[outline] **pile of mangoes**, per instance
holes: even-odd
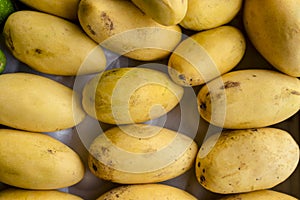
[[[10,70],[9,62],[0,78],[0,181],[10,188],[0,191],[0,199],[84,199],[79,195],[63,192],[58,189],[74,186],[81,182],[88,171],[101,180],[119,185],[97,197],[98,200],[117,199],[152,200],[156,199],[189,200],[202,199],[193,191],[187,191],[164,183],[193,170],[198,187],[219,195],[221,199],[295,200],[299,198],[272,189],[287,180],[296,170],[299,160],[299,147],[297,141],[291,133],[275,126],[297,115],[300,107],[300,49],[298,44],[300,40],[300,19],[297,13],[300,8],[300,1],[263,0],[150,0],[62,0],[58,1],[38,0],[21,0],[14,5],[18,8],[4,20],[2,36],[7,50],[16,59],[30,68],[31,72]],[[199,136],[166,127],[155,124],[156,120],[166,120],[174,110],[180,108],[182,113],[187,111],[182,102],[190,88],[194,93],[190,100],[190,107],[195,103],[198,116],[186,126],[194,126],[201,129],[199,122],[203,119],[208,125],[220,128],[216,133],[208,135],[204,141],[196,140]],[[89,119],[110,126],[89,142],[87,159],[61,141],[46,134],[71,129],[76,133],[76,128]],[[264,58],[269,67],[248,65],[238,68],[246,55],[249,44],[253,45],[258,55]],[[74,78],[73,87],[53,79],[53,77]],[[76,80],[84,78],[85,82],[80,88],[76,87]],[[233,21],[237,19],[241,19],[237,27]],[[92,130],[87,128],[85,134]]]

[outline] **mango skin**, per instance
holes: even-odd
[[[294,77],[300,77],[300,49],[298,44],[300,43],[300,20],[298,12],[300,8],[300,2],[296,0],[285,1],[283,0],[268,0],[264,1],[256,0],[247,0],[244,5],[243,14],[244,26],[250,40],[262,56],[272,65],[280,71]]]
[[[240,30],[232,26],[222,26],[208,30],[199,32],[192,35],[188,38],[182,41],[175,49],[168,61],[169,73],[173,81],[183,86],[194,86],[201,85],[231,70],[240,62],[244,55],[246,48],[246,42],[244,36]]]
[[[196,200],[198,199],[187,192],[178,188],[172,186],[161,184],[141,184],[139,185],[134,185],[120,186],[109,191],[105,193],[96,199],[97,200],[104,200],[108,199],[113,200],[125,199],[144,200],[154,200],[158,199],[163,200],[170,200],[168,199],[177,200]]]
[[[78,20],[77,17],[78,3],[79,5],[80,0],[57,0],[53,1],[43,0],[21,0],[19,1],[39,11],[45,12],[51,14],[70,20],[74,21]]]
[[[33,74],[27,73],[18,72],[5,74],[0,76],[0,88],[1,92],[0,99],[0,124],[10,127],[18,129],[36,132],[51,132],[65,129],[73,127],[82,121],[86,115],[81,106],[81,103],[78,95],[71,89],[66,86],[48,78]]]
[[[48,14],[35,11],[29,11],[24,10],[13,13],[9,16],[4,26],[3,33],[6,45],[15,58],[37,71],[48,74],[67,76],[73,76],[81,74],[88,74],[103,71],[106,66],[106,59],[103,51],[101,47],[91,39],[81,30],[80,26],[58,17]]]
[[[211,81],[201,88],[198,94],[198,110],[203,119],[217,126],[232,129],[255,128],[269,126],[283,121],[297,113],[300,107],[300,80],[298,79],[276,71],[261,69],[249,69],[247,70],[240,70],[229,72]]]
[[[108,130],[96,137],[92,143],[89,149],[88,165],[92,173],[101,179],[124,184],[136,184],[155,183],[165,181],[176,177],[186,172],[194,166],[194,162],[198,149],[197,144],[190,138],[184,135],[165,128],[151,125],[139,124],[132,125],[120,126]]]
[[[277,199],[284,200],[298,200],[298,199],[294,197],[284,193],[272,190],[261,190],[259,191],[255,191],[242,194],[230,195],[229,195],[226,197],[219,199],[220,200],[267,200],[279,200]]]
[[[166,58],[180,41],[182,36],[181,29],[178,25],[168,26],[164,26],[158,23],[145,14],[130,1],[116,0],[109,1],[105,0],[82,0],[79,5],[78,12],[79,21],[84,31],[95,41],[102,46],[112,51],[136,60],[149,61]]]
[[[54,190],[43,191],[35,190],[31,190],[15,189],[9,188],[11,189],[7,189],[0,191],[0,200],[24,200],[28,199],[35,200],[83,200],[83,198],[81,198],[72,194],[62,192]]]
[[[226,24],[232,20],[238,13],[242,7],[243,0],[200,0],[202,1],[196,0],[188,0],[188,8],[186,14],[184,18],[179,24],[186,29],[197,31],[207,30],[213,28]]]
[[[188,5],[188,1],[186,0],[175,0],[171,1],[165,0],[154,0],[150,1],[136,0],[132,0],[133,3],[138,7],[147,15],[148,15],[157,22],[163,25],[168,26],[179,24],[183,19],[186,14]]]
[[[182,87],[176,84],[164,73],[156,70],[138,67],[118,68],[107,70],[91,78],[84,87],[82,94],[82,104],[85,111],[92,117],[102,122],[110,124],[122,124],[139,123],[158,118],[167,113],[177,105],[182,97],[184,91]]]
[[[297,143],[289,133],[283,130],[274,128],[260,128],[258,129],[252,129],[230,130],[224,131],[220,134],[213,135],[202,144],[197,156],[195,169],[197,179],[202,186],[213,192],[223,194],[242,193],[265,189],[269,189],[283,182],[293,173],[297,166],[299,161],[299,147]]]
[[[8,129],[0,129],[0,181],[9,185],[21,188],[38,190],[51,189],[57,189],[71,186],[82,180],[85,170],[84,166],[78,154],[66,145],[58,140],[44,134],[31,132]]]

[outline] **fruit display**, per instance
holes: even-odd
[[[300,3],[295,0],[286,1],[278,0],[202,0],[151,0],[62,0],[58,1],[36,0],[0,0],[0,156],[0,200],[58,200],[78,199],[91,200],[239,200],[300,200],[299,186],[300,170],[299,163],[300,125],[300,55],[297,43],[300,39],[300,19],[297,13],[300,8]]]

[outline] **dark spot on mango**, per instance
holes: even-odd
[[[181,80],[186,80],[185,75],[184,74],[180,74],[179,76],[178,74],[178,78]]]
[[[96,35],[96,33],[89,24],[88,26],[87,24],[87,28],[92,35]]]
[[[42,50],[37,48],[35,49],[35,53],[40,54],[42,54]]]
[[[200,108],[203,110],[206,110],[207,108],[206,104],[203,102],[200,104]]]
[[[291,94],[296,95],[300,95],[300,92],[293,90],[292,89]]]
[[[93,162],[92,167],[95,172],[99,169],[97,167]]]
[[[101,149],[102,156],[103,155],[108,155],[110,151],[110,149],[102,146]]]
[[[114,69],[112,69],[105,71],[104,75],[103,73],[103,78],[106,77],[113,76],[111,75],[116,75],[120,69],[116,68]]]
[[[102,21],[103,21],[104,24],[107,29],[108,30],[110,31],[114,29],[114,25],[113,22],[107,14],[106,12],[101,12],[100,16]]]
[[[199,163],[198,161],[197,166],[200,167],[201,165],[200,161]]]
[[[10,30],[8,32],[7,39],[9,48],[13,51],[14,50],[15,50],[14,44]]]
[[[206,180],[205,176],[201,175],[200,178],[201,183],[205,182]]]
[[[46,150],[51,154],[54,154],[56,152],[54,150],[50,149]]]
[[[228,81],[226,81],[223,86],[220,87],[220,89],[226,89],[240,86],[240,82]]]

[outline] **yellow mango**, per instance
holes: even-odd
[[[131,184],[154,183],[165,181],[176,177],[186,172],[194,165],[194,161],[198,149],[197,145],[192,139],[185,135],[165,128],[151,125],[141,124],[135,124],[133,125],[120,126],[109,129],[95,138],[89,149],[88,165],[92,173],[102,179],[125,184]]]
[[[0,76],[0,89],[1,93],[0,98],[0,124],[14,128],[19,129],[36,132],[52,132],[73,127],[82,121],[86,115],[81,106],[81,103],[78,95],[73,90],[62,84],[45,77],[28,73],[17,72],[13,73],[4,74]]]
[[[41,12],[21,10],[10,15],[5,23],[3,31],[5,42],[7,46],[15,58],[37,71],[48,74],[68,76],[74,76],[80,74],[86,74],[99,72],[105,69],[106,65],[106,59],[102,48],[85,34],[82,30],[80,26],[58,17]]]
[[[153,20],[150,16],[146,15],[130,1],[118,0],[96,0],[98,1],[90,0],[81,0],[79,5],[78,14],[79,21],[83,29],[91,38],[102,46],[121,55],[123,55],[133,59],[146,61],[155,60],[166,58],[180,41],[182,36],[180,27],[178,25],[168,26],[164,26]]]
[[[43,189],[57,189],[71,186],[82,180],[85,170],[84,166],[78,154],[66,145],[58,140],[44,134],[24,131],[5,129],[0,129],[0,182],[13,186],[26,189],[34,189],[38,190]]]

